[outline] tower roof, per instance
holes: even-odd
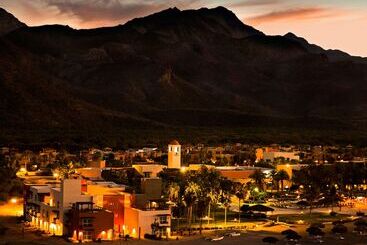
[[[168,144],[171,145],[180,145],[178,141],[177,140],[173,140]]]

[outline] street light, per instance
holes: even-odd
[[[18,198],[11,198],[10,201],[12,204],[16,204],[18,200],[16,199]]]

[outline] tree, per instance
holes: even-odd
[[[224,207],[225,213],[225,219],[224,221],[226,225],[227,219],[227,210],[230,204],[230,198],[233,193],[234,195],[234,186],[232,181],[223,178],[220,182],[220,202],[223,207]]]
[[[159,229],[159,224],[157,220],[153,220],[155,221],[151,224],[152,235],[156,235],[156,234]]]
[[[69,163],[65,165],[61,165],[58,169],[60,178],[63,179],[67,179],[71,177],[71,175],[75,173],[74,165],[73,162],[69,162]]]
[[[263,190],[265,175],[260,169],[257,169],[256,171],[249,176],[255,183],[257,187],[261,190]]]
[[[308,232],[310,236],[323,236],[325,233],[318,227],[312,226],[308,228],[307,227],[306,232]]]
[[[320,197],[321,193],[325,193],[328,187],[327,187],[332,181],[332,175],[329,168],[324,166],[311,165],[294,173],[294,177],[293,179],[294,183],[299,185],[303,187],[302,189],[303,193],[302,194],[304,198],[306,198],[310,205],[310,215],[314,204]]]
[[[219,195],[221,188],[220,184],[222,178],[217,170],[213,169],[208,169],[207,167],[203,167],[195,173],[192,173],[187,176],[188,181],[194,182],[198,184],[200,188],[200,196],[198,196],[199,201],[201,206],[199,211],[202,211],[202,207],[203,208],[208,210],[208,223],[209,225],[211,208],[212,204],[216,205],[218,203]],[[204,213],[201,212],[199,216],[200,216]]]
[[[19,165],[17,161],[13,161],[9,159],[7,159],[2,155],[0,155],[0,201],[6,201],[9,197],[10,196],[21,196],[23,191],[23,185],[19,178],[17,178],[16,174],[19,169]]]
[[[332,231],[332,233],[336,234],[340,234],[347,233],[348,230],[346,226],[342,224],[338,224],[334,226],[331,231]]]
[[[278,242],[280,240],[275,237],[266,237],[261,240],[265,243],[274,244]]]
[[[285,190],[284,189],[284,182],[285,180],[289,180],[290,178],[288,174],[285,170],[281,170],[279,171],[275,174],[275,178],[279,183],[280,181],[281,187],[281,191]]]
[[[311,214],[315,201],[317,200],[320,195],[320,189],[318,185],[314,184],[312,185],[308,185],[304,187],[304,197],[308,200],[310,205],[309,208],[309,213]]]
[[[278,191],[279,189],[279,187],[278,182],[276,177],[277,171],[274,169],[273,169],[270,174],[270,176],[272,181],[271,185],[272,184],[271,190],[273,193],[274,186],[276,186]]]
[[[208,224],[210,223],[211,207],[212,204],[216,205],[219,201],[218,202],[219,196],[219,194],[217,190],[213,188],[207,195],[208,199],[209,197],[208,210]]]
[[[200,193],[200,186],[194,182],[189,182],[184,192],[183,199],[184,203],[187,208],[187,216],[189,229],[189,233],[191,233],[191,224],[193,212],[192,212],[194,204],[198,201],[198,197]]]
[[[245,199],[247,195],[247,189],[245,184],[236,182],[235,185],[235,194],[238,199],[238,221],[240,224],[241,212],[241,200]]]

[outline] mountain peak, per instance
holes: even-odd
[[[21,22],[15,17],[10,13],[5,10],[6,9],[0,8],[0,36],[6,34],[19,28],[22,27],[26,26],[25,24]]]
[[[288,32],[288,33],[284,35],[284,37],[291,38],[300,38],[298,36],[291,32]]]
[[[233,12],[223,7],[220,6],[212,9],[206,8],[202,8],[195,10],[179,10],[176,6],[148,16],[134,19],[126,23],[126,27],[131,27],[142,33],[150,32],[159,33],[169,33],[174,35],[178,38],[187,37],[189,36],[199,38],[203,33],[208,34],[219,34],[235,38],[242,38],[254,35],[264,34],[250,26],[248,26],[241,22]]]

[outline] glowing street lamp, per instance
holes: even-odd
[[[11,198],[10,201],[12,204],[16,204],[18,202],[17,198]]]

